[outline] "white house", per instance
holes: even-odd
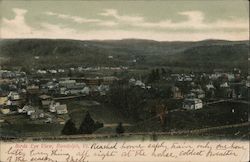
[[[202,100],[201,100],[197,98],[188,98],[184,100],[183,103],[183,108],[185,109],[192,110],[201,109],[203,106]]]
[[[109,59],[113,59],[113,56],[111,55],[108,56]]]
[[[51,69],[52,70],[47,70],[52,74],[56,74],[57,72],[57,70]]]
[[[37,70],[37,73],[40,74],[46,74],[48,72],[45,70],[39,70],[41,69]]]
[[[8,96],[10,100],[19,100],[20,99],[20,95],[16,92],[10,92]]]
[[[56,107],[60,105],[60,103],[59,102],[55,102],[53,100],[49,106],[49,111],[52,112],[56,112]]]
[[[62,87],[67,87],[65,88],[70,87],[71,87],[75,85],[76,84],[76,80],[65,80],[63,81],[59,81],[59,85]]]
[[[9,114],[10,113],[10,109],[8,108],[2,108],[0,109],[2,114]]]
[[[134,85],[136,81],[134,78],[130,78],[132,79],[129,79],[129,83]]]
[[[81,94],[89,95],[90,91],[90,88],[86,86],[87,87],[85,87],[81,90]]]
[[[58,69],[59,74],[60,73],[64,73],[66,71],[63,69]]]
[[[196,97],[200,99],[205,98],[205,92],[201,89],[193,89],[192,88],[191,93],[195,94]]]
[[[106,85],[101,84],[101,85],[97,87],[99,92],[100,92],[100,95],[106,95],[106,92],[109,91],[109,87],[110,86]]]
[[[56,109],[56,113],[59,115],[63,114],[67,114],[68,113],[67,106],[66,104],[62,104],[64,105],[60,105],[55,107]]]
[[[44,112],[41,110],[36,110],[35,112],[31,113],[30,117],[32,120],[40,118],[44,118],[45,116]]]
[[[138,80],[135,82],[135,86],[138,86],[142,88],[145,88],[145,85],[142,81]]]
[[[229,88],[230,87],[227,82],[223,83],[219,86],[222,88]]]
[[[25,114],[26,112],[28,116],[29,114],[29,116],[36,111],[34,107],[28,105],[27,107],[27,105],[23,107],[23,111]]]
[[[213,89],[215,89],[214,85],[210,82],[210,83],[206,85],[206,89],[208,90]]]

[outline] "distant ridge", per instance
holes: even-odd
[[[59,64],[65,66],[81,65],[86,66],[97,66],[105,65],[114,66],[125,65],[123,66],[134,65],[130,62],[135,59],[137,60],[135,66],[205,66],[232,67],[230,66],[244,67],[248,66],[246,62],[249,48],[249,40],[241,41],[215,40],[211,39],[191,42],[185,41],[172,41],[174,42],[137,39],[107,40],[84,40],[56,39],[0,39],[0,57],[8,61],[3,61],[1,65],[7,66],[15,64],[17,66],[27,66],[34,56],[41,56],[41,60],[36,60],[36,64],[29,66],[41,66],[43,65],[50,66]],[[109,55],[114,55],[114,60],[107,59]]]

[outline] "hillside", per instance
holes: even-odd
[[[61,66],[66,67],[79,65],[84,66],[104,65],[117,66],[121,65],[128,66],[182,66],[180,67],[191,66],[220,66],[230,67],[234,66],[239,67],[244,67],[246,60],[249,46],[248,41],[234,41],[212,40],[207,40],[195,42],[161,42],[149,40],[129,39],[119,40],[95,41],[61,40],[39,39],[9,39],[0,41],[0,50],[1,66],[25,66],[32,67],[55,66]],[[34,60],[34,56],[40,56],[39,60]],[[107,59],[111,54],[114,59]],[[131,61],[135,59],[137,60],[136,64]]]

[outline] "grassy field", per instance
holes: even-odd
[[[124,118],[122,114],[116,109],[112,107],[107,106],[103,104],[101,104],[95,101],[87,100],[84,100],[80,101],[67,101],[68,108],[69,112],[69,115],[73,120],[76,124],[77,127],[79,127],[85,115],[86,111],[90,111],[89,112],[92,118],[96,121],[98,121],[108,125],[112,124],[116,124],[120,122],[126,123],[130,123],[132,122],[125,118]]]
[[[66,101],[61,103],[66,103],[68,108],[69,116],[75,123],[78,129],[80,125],[85,116],[85,114],[88,110],[93,119],[100,122],[104,123],[104,128],[98,131],[100,133],[104,131],[113,132],[109,129],[114,130],[116,126],[119,122],[127,123],[131,122],[123,117],[121,113],[115,109],[111,107],[106,106],[95,101],[89,100],[74,101]],[[1,115],[1,118],[5,119],[6,123],[1,123],[0,135],[5,136],[16,136],[20,137],[25,136],[35,136],[33,137],[42,136],[56,136],[61,134],[61,131],[64,125],[57,123],[45,123],[40,120],[30,120],[29,117],[24,114],[14,114],[10,115]]]
[[[96,131],[95,134],[104,134],[115,133],[115,129],[119,121],[123,123],[126,133],[133,132],[149,132],[176,131],[200,129],[247,122],[248,118],[248,106],[244,104],[228,103],[222,103],[207,107],[200,110],[192,111],[183,111],[170,113],[167,117],[166,125],[163,127],[160,123],[159,118],[143,121],[138,123],[134,123],[123,116],[121,112],[114,108],[97,102],[92,100],[85,100],[77,101],[72,100],[64,102],[68,105],[69,116],[76,124],[77,129],[86,115],[84,114],[88,111],[94,120],[104,123],[104,127]],[[9,122],[5,123],[1,123],[1,127],[0,132],[1,136],[10,136],[25,137],[30,136],[37,137],[56,136],[61,135],[61,131],[63,127],[63,124],[49,123],[46,124],[38,120],[32,122],[25,114],[15,114],[6,116],[2,115],[1,118]],[[196,138],[196,136],[202,138],[218,137],[219,138],[242,138],[244,139],[248,137],[249,129],[245,126],[241,127],[219,129],[199,134],[191,135],[182,135],[183,138]],[[133,138],[125,136],[121,138],[136,139],[149,139],[154,137],[152,136],[135,135]],[[157,135],[157,138],[174,138],[170,135]],[[235,112],[231,112],[233,108]]]

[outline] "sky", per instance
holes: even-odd
[[[86,1],[74,0],[56,0],[52,1],[46,0],[0,0],[0,16],[1,21],[0,28],[0,36],[2,39],[9,38],[40,38],[63,39],[91,40],[94,39],[102,40],[109,39],[128,39],[132,38],[139,39],[148,39],[160,41],[195,41],[207,39],[244,40],[249,40],[249,5],[247,0],[153,0],[90,0]]]

